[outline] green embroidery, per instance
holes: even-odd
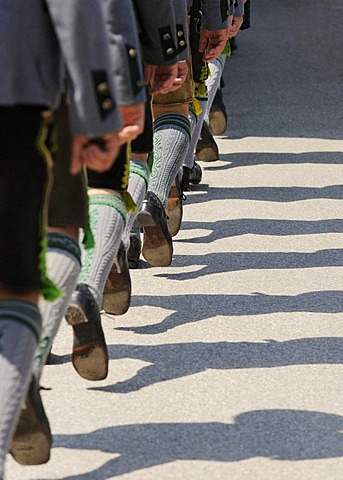
[[[36,141],[36,147],[46,165],[47,171],[47,181],[45,186],[44,199],[42,203],[40,215],[40,231],[41,241],[40,245],[41,249],[39,255],[39,265],[41,277],[41,293],[47,301],[53,301],[60,297],[62,293],[56,286],[47,276],[46,263],[47,239],[46,232],[48,212],[48,202],[45,200],[49,198],[52,186],[52,175],[51,171],[52,167],[52,159],[50,153],[46,147],[45,142],[47,134],[47,129],[42,122]]]

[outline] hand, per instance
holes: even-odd
[[[169,90],[170,91],[174,91],[180,88],[184,83],[187,77],[188,73],[188,66],[185,60],[180,62],[179,61],[177,65],[178,67],[178,73],[176,78],[175,79],[173,84]]]
[[[152,84],[155,72],[156,66],[151,64],[145,63],[144,66],[144,80],[146,85],[148,85]]]
[[[208,30],[202,27],[200,32],[199,49],[198,47],[199,52],[205,52],[203,58],[203,62],[208,62],[218,57],[223,51],[226,45],[228,38],[228,29],[223,29],[212,31]]]
[[[121,143],[126,143],[134,139],[143,132],[144,128],[145,114],[145,104],[143,103],[133,105],[120,107],[121,116],[122,118],[123,128],[119,132],[119,138]]]
[[[229,37],[235,37],[239,31],[241,26],[243,22],[243,18],[242,16],[240,17],[230,17],[228,32]]]
[[[93,170],[100,172],[107,171],[113,164],[118,154],[121,143],[120,142],[118,132],[114,132],[95,138],[89,138],[81,136],[74,136],[72,146],[71,165],[70,170],[71,174],[76,174],[80,172],[84,165]]]
[[[176,63],[172,65],[156,66],[151,66],[155,69],[151,78],[150,77],[151,91],[152,94],[162,93],[167,93],[172,86],[174,82],[178,75],[178,64]],[[151,67],[149,64],[148,69],[150,76],[151,74]]]

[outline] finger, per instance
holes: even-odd
[[[200,36],[198,50],[200,52],[204,52],[206,49],[208,45],[208,40],[206,36],[201,33],[200,32]]]
[[[140,134],[142,130],[140,126],[136,125],[125,126],[118,134],[121,145],[135,139]]]
[[[72,147],[72,151],[70,167],[70,172],[73,176],[80,172],[83,164],[82,159],[82,151],[83,147],[80,141],[74,140]]]

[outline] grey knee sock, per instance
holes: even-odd
[[[42,332],[40,338],[36,351],[33,366],[33,373],[39,381],[41,377],[43,368],[46,362],[54,340],[68,305],[71,296],[76,286],[81,267],[81,253],[79,245],[74,239],[67,235],[53,233],[48,235],[47,270],[49,276],[63,293],[63,296],[53,302],[48,302],[43,299],[40,300],[39,305],[43,320]]]
[[[186,168],[192,169],[194,162],[194,155],[196,146],[200,136],[205,114],[207,107],[207,96],[202,98],[198,98],[202,111],[197,117],[196,121],[192,120],[191,123],[192,128],[191,141],[184,159],[183,164]]]
[[[82,267],[78,282],[87,284],[90,288],[100,308],[102,303],[102,296],[106,280],[113,264],[114,259],[117,254],[124,229],[126,221],[126,209],[122,199],[113,194],[98,194],[94,195],[90,195],[90,206],[89,210],[90,216],[90,223],[94,238],[95,244],[94,248],[89,249],[82,254]]]
[[[2,478],[4,466],[4,462],[22,405],[28,389],[31,378],[31,373],[33,357],[41,330],[41,316],[37,306],[29,302],[9,300],[0,302],[0,419],[0,478]]]
[[[148,166],[144,163],[137,160],[131,160],[130,165],[130,172],[129,177],[128,190],[137,206],[137,213],[129,213],[127,216],[126,226],[123,233],[122,239],[125,246],[128,251],[130,243],[129,237],[136,215],[140,208],[144,199],[147,189],[149,179],[150,171]]]
[[[148,190],[156,194],[165,207],[171,185],[178,171],[182,164],[190,143],[190,123],[188,118],[181,114],[174,114],[166,114],[159,117],[154,121],[154,158],[152,170],[149,183]]]
[[[209,113],[212,106],[215,95],[220,85],[220,81],[221,77],[225,64],[226,56],[220,55],[218,58],[210,62],[209,63],[209,68],[211,73],[206,81],[206,83],[208,98],[207,109],[206,107],[204,119],[209,124]]]

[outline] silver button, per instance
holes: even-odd
[[[167,41],[171,39],[171,35],[169,33],[165,33],[162,38],[163,38],[163,40]]]
[[[129,55],[130,57],[134,57],[138,54],[137,53],[136,49],[132,48],[129,50]]]
[[[166,50],[166,54],[170,56],[174,54],[174,50],[173,48],[169,48]]]
[[[105,94],[109,92],[109,87],[107,83],[105,82],[100,83],[97,87],[97,91],[102,94]]]
[[[102,108],[106,111],[109,111],[113,109],[113,102],[109,99],[105,100],[102,104]]]

